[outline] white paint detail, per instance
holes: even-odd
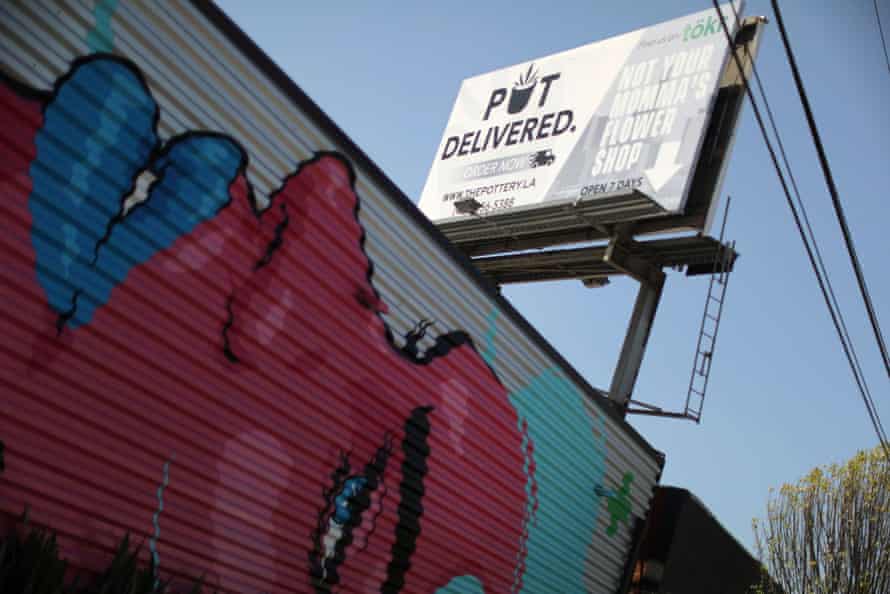
[[[322,564],[322,579],[326,579],[327,575],[326,562],[335,556],[336,546],[343,535],[343,526],[331,518],[328,524],[328,529],[323,538],[324,554]]]
[[[682,168],[682,164],[676,162],[681,143],[677,141],[661,143],[654,166],[644,172],[654,192],[659,192],[671,178]]]
[[[136,205],[143,202],[147,199],[148,190],[152,183],[158,178],[154,173],[148,170],[142,170],[136,180],[133,191],[127,196],[123,203],[123,210],[125,215]]]

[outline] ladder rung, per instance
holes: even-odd
[[[714,263],[707,294],[698,343],[696,350],[687,398],[686,415],[698,421],[700,417],[710,372],[723,303],[726,294],[728,283],[729,269],[733,254],[731,245],[723,246],[721,242],[720,252],[715,255]],[[698,406],[690,406],[690,400],[694,394],[697,398]],[[714,283],[720,284],[720,289],[714,290]],[[712,305],[712,301],[716,304],[716,308]],[[710,319],[712,324],[707,324]]]

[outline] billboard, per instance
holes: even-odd
[[[470,215],[494,215],[568,203],[591,202],[623,195],[643,194],[658,206],[646,214],[674,214],[682,212],[722,72],[730,53],[716,11],[706,10],[685,17],[465,80],[462,84],[418,206],[433,221],[442,222]],[[734,8],[728,3],[720,8],[733,34],[739,26],[734,16],[741,11],[742,0],[737,0]]]

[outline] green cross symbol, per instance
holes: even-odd
[[[629,518],[631,509],[630,498],[630,487],[634,480],[634,475],[630,472],[626,472],[623,477],[622,487],[616,491],[607,489],[597,486],[595,490],[598,495],[607,498],[607,510],[610,516],[610,524],[606,531],[609,536],[614,536],[617,532],[619,523],[627,523]]]

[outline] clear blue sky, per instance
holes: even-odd
[[[877,442],[849,371],[750,108],[746,105],[724,190],[734,197],[728,231],[742,255],[730,282],[702,423],[632,417],[630,422],[668,458],[662,482],[691,489],[741,542],[752,548],[751,518],[764,512],[769,487],[793,480],[815,465],[842,460]],[[219,0],[220,5],[370,156],[416,202],[462,79],[708,8],[707,0],[519,2],[318,2]],[[888,192],[890,182],[890,78],[882,52],[871,0],[784,2],[784,16],[842,198],[878,314],[890,335],[890,280],[886,261],[890,252]],[[749,0],[745,14],[770,16],[758,64],[849,327],[886,426],[890,427],[890,389],[849,265],[767,0]],[[504,288],[506,296],[593,385],[607,390],[636,291],[634,282],[618,280],[604,289],[587,290],[575,281]],[[681,407],[685,397],[708,281],[671,272],[634,397],[669,408]],[[880,1],[886,31],[890,34],[890,2]]]

